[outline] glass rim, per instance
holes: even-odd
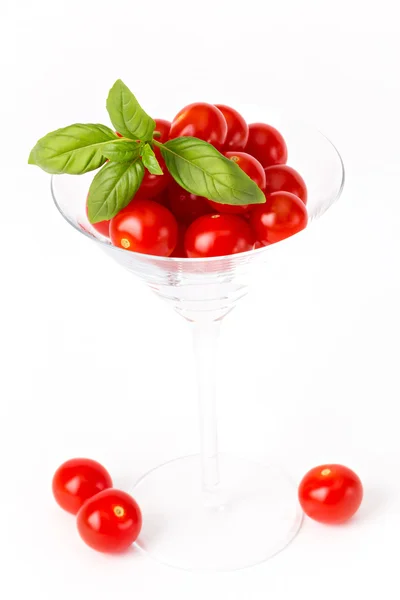
[[[194,265],[207,264],[220,261],[233,261],[235,258],[240,259],[249,256],[258,256],[266,252],[271,247],[277,244],[272,244],[258,248],[234,254],[200,258],[178,257],[166,257],[136,252],[123,249],[113,245],[110,241],[103,240],[94,236],[89,232],[80,227],[63,212],[57,200],[57,195],[54,186],[54,181],[59,175],[51,174],[50,188],[53,201],[57,209],[64,219],[77,231],[92,241],[99,243],[102,246],[124,253],[125,256],[127,252],[139,259],[147,259],[162,263],[176,264],[181,263],[185,265]],[[317,128],[312,128],[318,133],[329,143],[336,154],[339,160],[341,168],[341,180],[336,194],[329,204],[318,217],[322,216],[340,197],[342,193],[345,181],[345,170],[343,160],[337,148],[331,140]],[[309,219],[309,224],[316,219],[314,218]]]

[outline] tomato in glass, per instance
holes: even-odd
[[[249,134],[248,141],[244,150],[253,156],[265,167],[277,164],[284,164],[287,160],[287,149],[285,141],[280,132],[273,127],[263,123],[255,123],[249,125]]]
[[[112,487],[112,481],[111,477],[105,468],[99,463],[91,459],[79,458],[75,458],[67,461],[60,466],[55,473],[52,482],[52,489],[54,497],[59,506],[72,514],[77,514],[83,503],[93,496],[106,489]]]
[[[183,136],[189,136],[196,137],[214,145],[216,148],[221,149],[226,139],[228,127],[225,118],[220,110],[213,105],[205,103],[197,102],[189,105],[183,108],[173,119],[169,136],[171,139]]]
[[[254,237],[251,229],[247,223],[239,216],[226,214],[213,214],[204,216],[199,218],[190,225],[185,236],[185,247],[188,258],[201,258],[228,255],[247,251],[252,249],[254,244]]]
[[[224,151],[237,151],[244,150],[248,139],[249,130],[245,119],[234,109],[225,105],[216,104],[215,106],[220,110],[225,118],[227,125],[227,134],[223,148]]]
[[[361,505],[363,494],[363,487],[360,478],[350,469],[342,465],[334,464],[329,464],[313,468],[305,475],[300,484],[298,492],[300,503],[305,513],[311,518],[322,523],[331,524],[339,524],[345,522],[353,516]]]
[[[111,489],[99,493],[84,504],[77,515],[77,525],[80,536],[87,545],[100,552],[113,553],[122,552],[128,549],[136,540],[142,527],[142,515],[139,506],[131,496],[121,490]]]
[[[163,175],[156,175],[151,173],[146,169],[142,182],[138,191],[138,195],[142,198],[153,198],[161,194],[168,186],[172,178],[167,169],[164,161],[161,156],[157,156],[160,166],[163,172]]]
[[[260,188],[264,188],[266,184],[264,167],[252,156],[244,152],[225,152],[224,155],[228,158],[236,163]],[[233,205],[220,203],[209,200],[209,203],[213,209],[221,213],[228,214],[245,214],[249,209],[249,205]]]
[[[170,208],[172,212],[178,220],[186,224],[189,224],[199,217],[212,212],[212,210],[206,198],[190,193],[173,181],[169,186],[168,191]]]
[[[183,223],[179,222],[178,225],[178,240],[175,248],[170,257],[179,258],[187,258],[187,256],[184,243],[187,226]]]
[[[110,226],[110,236],[112,243],[116,246],[127,250],[146,254],[162,256],[169,256],[176,247],[178,231],[177,221],[171,212],[165,207],[153,200],[135,198],[128,206],[111,219]]]
[[[106,237],[109,237],[109,232],[110,220],[105,220],[100,222],[92,224],[91,224],[93,228],[97,231],[102,235]],[[86,204],[86,214],[88,218],[88,197],[87,195]]]
[[[171,122],[164,119],[154,119],[156,125],[155,130],[153,135],[156,140],[161,143],[165,143],[169,139],[169,135],[171,127]],[[160,150],[155,144],[153,149],[159,162],[163,159]]]
[[[154,119],[156,125],[155,130],[153,136],[155,139],[161,143],[163,143],[167,141],[169,137],[171,126],[171,122],[164,119]]]
[[[288,192],[276,192],[266,196],[266,203],[255,205],[250,214],[250,224],[255,234],[256,238],[263,246],[278,242],[297,233],[306,227],[308,220],[307,211],[303,202],[296,196]]]
[[[279,191],[286,191],[292,193],[297,196],[306,204],[307,200],[307,187],[301,175],[294,169],[286,165],[273,165],[265,169],[266,182],[265,191],[267,194]]]
[[[169,208],[169,200],[168,189],[164,189],[160,194],[153,198],[150,198],[154,201],[166,207],[167,208]],[[147,199],[145,198],[141,198],[140,194],[138,194],[134,197],[134,201],[136,199]]]

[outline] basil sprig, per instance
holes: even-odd
[[[130,202],[140,187],[146,168],[151,174],[163,176],[163,171],[153,148],[159,148],[167,169],[178,184],[189,192],[223,204],[244,205],[266,202],[262,191],[235,162],[225,157],[211,145],[204,141],[193,137],[182,137],[170,140],[163,144],[155,137],[155,122],[142,108],[133,94],[121,80],[117,80],[109,92],[106,106],[112,123],[119,135],[106,126],[97,124],[75,124],[52,132],[40,139],[30,153],[28,162],[51,174],[82,174],[102,167],[95,176],[90,187],[88,199],[88,215],[90,222],[94,223],[110,219]]]

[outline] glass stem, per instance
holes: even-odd
[[[198,390],[201,454],[202,476],[202,486],[204,492],[212,492],[219,483],[219,467],[217,437],[216,394],[216,362],[217,344],[220,330],[221,320],[215,321],[193,322],[193,340],[198,382]]]

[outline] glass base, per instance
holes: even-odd
[[[283,550],[297,534],[301,526],[303,516],[297,498],[296,486],[283,471],[276,467],[266,466],[251,461],[222,454],[220,458],[220,485],[210,492],[203,492],[201,488],[201,461],[198,455],[183,457],[164,464],[144,475],[131,491],[143,510],[143,528],[136,545],[155,559],[170,566],[188,570],[234,570],[252,566],[267,560]]]

